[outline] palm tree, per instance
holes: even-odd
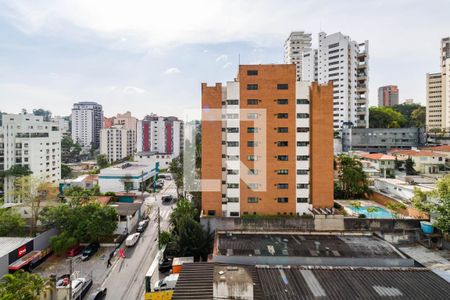
[[[0,299],[5,300],[31,300],[40,299],[40,295],[45,291],[46,287],[46,280],[37,274],[31,274],[22,270],[20,270],[12,274],[7,274],[3,276],[0,285]]]
[[[371,207],[367,207],[367,214],[368,212],[370,218],[371,214],[375,213],[379,211],[379,208],[378,207],[370,206]]]
[[[357,212],[358,216],[359,214],[359,213],[361,206],[361,202],[359,201],[351,201],[350,204]]]

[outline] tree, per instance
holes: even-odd
[[[344,199],[352,199],[356,197],[362,197],[368,190],[367,175],[364,173],[361,162],[356,158],[344,154],[340,154],[337,158],[338,172],[338,181],[337,185]]]
[[[418,120],[413,120],[412,114],[415,110],[420,109],[426,110],[424,109],[426,108],[418,104],[414,104],[402,103],[404,104],[400,104],[392,106],[391,108],[402,115],[405,119],[406,121],[404,125],[404,127],[414,127],[418,124],[414,123]]]
[[[409,120],[411,126],[419,128],[424,128],[426,124],[426,108],[421,106],[420,107],[414,110],[411,114],[410,121]]]
[[[82,150],[82,148],[80,144],[76,143],[74,143],[70,136],[64,136],[61,141],[61,158],[62,162],[66,163],[71,162],[77,162],[81,160],[80,154]]]
[[[162,246],[170,244],[172,241],[173,243],[173,237],[171,233],[172,232],[166,231],[162,231],[159,238],[160,239],[159,244],[160,242],[160,246]]]
[[[63,232],[57,235],[50,238],[50,244],[52,248],[52,249],[56,254],[61,255],[63,254],[72,247],[78,244],[78,243],[77,239],[70,235],[67,231],[63,231]]]
[[[402,127],[406,124],[407,120],[402,114],[390,107],[369,107],[369,128],[397,128]]]
[[[105,154],[98,154],[96,158],[98,168],[101,169],[108,167],[109,165],[107,157]]]
[[[183,154],[181,153],[178,157],[172,160],[169,166],[169,169],[174,179],[176,186],[177,194],[177,198],[180,198],[180,190],[182,191],[184,187],[183,177]]]
[[[74,241],[70,239],[72,238],[79,242],[91,242],[98,241],[102,238],[110,236],[117,227],[118,220],[117,213],[114,207],[102,205],[95,203],[87,203],[89,204],[74,206],[63,205],[48,208],[42,212],[42,222],[44,225],[49,227],[54,226],[60,230],[61,232],[55,242],[57,243],[61,241]]]
[[[33,109],[33,114],[36,116],[43,116],[45,122],[46,121],[50,121],[52,116],[52,112],[48,110],[43,109],[39,108],[41,109]]]
[[[406,205],[402,203],[394,202],[389,202],[388,204],[387,202],[386,209],[387,207],[391,211],[395,218],[397,218],[399,213],[403,210],[406,209]]]
[[[9,209],[0,209],[0,235],[1,237],[5,236],[21,234],[24,229],[26,223],[24,219],[22,218],[20,214],[14,212]]]
[[[179,221],[183,218],[182,217],[186,216],[194,220],[199,219],[199,213],[197,210],[188,200],[184,199],[180,199],[177,203],[176,209],[175,207],[170,217],[170,222],[175,232],[178,232],[181,226]]]
[[[72,170],[69,166],[65,164],[61,164],[61,177],[63,178],[67,178],[71,177],[72,171]]]
[[[366,208],[366,210],[369,215],[370,218],[372,214],[378,212],[379,210],[379,208],[378,207],[370,206]]]
[[[414,164],[415,164],[411,157],[407,157],[409,158],[405,160],[405,169],[406,175],[416,175],[417,173],[417,172],[414,168]]]
[[[28,167],[20,165],[14,165],[9,169],[7,170],[2,173],[2,177],[17,177],[28,176],[32,174],[32,170],[31,172]]]
[[[0,299],[5,300],[34,300],[41,299],[40,295],[44,292],[46,285],[46,280],[37,274],[31,274],[22,270],[20,270],[12,274],[6,274],[1,278],[0,283]]]
[[[353,208],[354,207],[358,214],[359,214],[359,212],[361,208],[361,202],[359,201],[351,201],[350,204]]]
[[[210,230],[204,230],[201,224],[188,216],[182,216],[178,221],[179,227],[179,231],[175,238],[177,242],[177,247],[183,256],[194,256],[194,259],[197,260],[201,259],[204,261],[206,261],[212,247],[213,239],[213,234],[208,231]]]
[[[19,200],[23,206],[30,208],[31,218],[30,235],[34,235],[36,231],[37,224],[39,219],[39,214],[41,209],[44,202],[49,201],[55,200],[57,193],[56,188],[52,186],[50,182],[46,182],[39,178],[31,176],[24,176],[15,179],[15,188],[13,193],[15,198],[15,200]]]

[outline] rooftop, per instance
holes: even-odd
[[[388,243],[380,239],[370,235],[365,236],[343,235],[290,234],[231,234],[219,233],[218,237],[217,250],[216,255],[239,256],[288,256],[311,257],[336,257],[367,258],[402,258],[398,251]]]
[[[364,154],[359,157],[363,158],[377,160],[393,160],[397,159],[393,156],[381,153],[374,153],[372,154]]]
[[[109,205],[113,207],[116,209],[118,215],[121,216],[128,216],[133,215],[139,210],[142,205],[142,203],[131,203],[119,202],[115,202],[112,204]]]
[[[326,267],[309,267],[295,266],[277,267],[245,265],[238,266],[209,263],[185,264],[174,290],[173,300],[184,299],[213,299],[213,296],[228,294],[246,296],[238,299],[272,299],[276,300],[291,299],[379,299],[395,297],[399,299],[448,299],[450,284],[429,270],[422,268],[370,268]]]
[[[3,256],[8,254],[12,251],[32,240],[32,238],[26,237],[0,237],[0,257],[4,257]]]
[[[442,154],[436,153],[432,151],[426,150],[408,150],[396,149],[392,149],[394,150],[390,150],[389,153],[402,155],[409,156],[429,156],[442,157]]]
[[[437,146],[425,147],[421,149],[435,151],[446,152],[450,152],[450,145],[439,145],[441,146]]]

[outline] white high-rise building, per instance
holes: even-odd
[[[154,152],[164,154],[171,154],[174,158],[179,156],[182,150],[183,144],[183,122],[175,117],[163,117],[155,115],[151,115],[145,117],[142,121],[138,121],[137,130],[137,152]]]
[[[304,53],[302,57],[302,80],[309,81],[318,81],[321,85],[333,80],[334,92],[334,129],[337,130],[341,129],[343,125],[358,127],[368,127],[368,100],[369,89],[368,62],[369,58],[368,51],[368,41],[361,43],[357,43],[341,33],[336,33],[329,35],[323,32],[319,32],[319,48]]]
[[[285,42],[284,47],[284,63],[289,64],[294,63],[296,66],[296,77],[297,81],[304,80],[302,77],[302,54],[311,50],[312,43],[311,45],[312,38],[310,33],[306,33],[302,31],[296,31],[292,32]]]
[[[44,121],[43,117],[30,114],[7,114],[2,116],[2,125],[0,128],[0,171],[8,170],[15,165],[21,165],[28,168],[32,173],[32,175],[45,181],[57,184],[61,178],[61,135],[58,122],[50,122]],[[5,202],[10,203],[14,201],[14,197],[11,192],[13,189],[14,179],[10,177],[5,177],[4,184]]]
[[[136,131],[132,129],[129,129],[122,125],[117,125],[110,128],[105,128],[101,130],[100,137],[101,142],[100,145],[100,154],[106,155],[108,160],[110,163],[129,157],[133,156],[136,148]]]
[[[92,147],[97,148],[99,147],[100,139],[100,131],[103,125],[103,113],[102,106],[95,102],[80,102],[74,104],[72,111],[72,138],[74,142],[78,142],[83,148],[88,149]]]

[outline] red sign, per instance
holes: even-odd
[[[21,257],[27,253],[27,250],[26,245],[23,246],[18,249],[18,257]]]

